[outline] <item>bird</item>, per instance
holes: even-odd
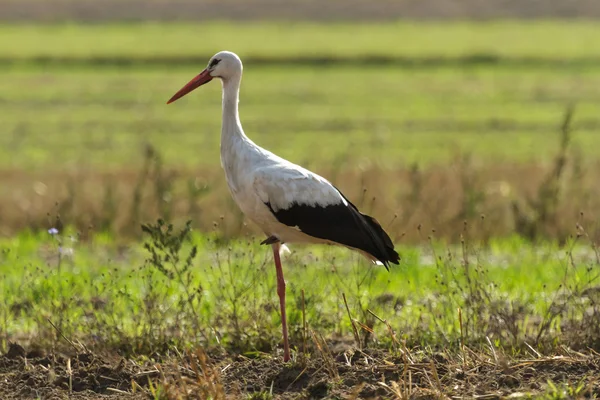
[[[220,149],[221,163],[231,195],[245,216],[259,227],[267,238],[260,243],[272,247],[277,283],[277,293],[279,298],[285,363],[290,360],[290,356],[285,303],[286,288],[280,256],[282,244],[297,243],[340,245],[359,252],[373,263],[385,266],[388,271],[391,263],[399,264],[400,258],[390,237],[375,218],[360,212],[341,191],[325,178],[298,165],[284,159],[254,143],[245,133],[240,122],[238,106],[243,67],[240,57],[229,51],[220,51],[210,58],[207,67],[179,90],[167,101],[168,105],[214,79],[219,79],[222,84],[222,120]]]

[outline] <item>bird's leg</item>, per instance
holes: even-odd
[[[279,251],[280,247],[280,243],[273,243],[272,246],[274,257],[276,269],[277,281],[277,292],[279,297],[282,322],[283,337],[284,345],[284,362],[289,361],[290,357],[290,352],[289,348],[288,335],[286,315],[285,302],[285,294],[286,286],[283,274]]]

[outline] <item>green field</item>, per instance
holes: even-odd
[[[587,159],[598,160],[598,101],[600,97],[600,48],[591,37],[600,31],[593,23],[547,23],[445,24],[420,26],[413,24],[314,26],[300,23],[279,33],[280,25],[235,25],[211,23],[196,26],[182,25],[51,26],[47,27],[3,26],[0,30],[0,43],[5,61],[28,60],[25,64],[8,64],[4,70],[1,96],[5,134],[1,137],[0,165],[6,168],[50,167],[60,169],[75,164],[106,168],[139,165],[142,145],[148,141],[159,148],[169,166],[203,167],[217,165],[220,118],[219,84],[211,84],[178,104],[166,107],[165,100],[204,66],[209,56],[222,48],[238,51],[243,58],[264,60],[246,65],[241,102],[243,123],[248,134],[260,144],[297,162],[325,165],[340,158],[380,163],[387,167],[448,162],[459,152],[469,152],[482,161],[546,161],[555,153],[557,141],[548,140],[548,135],[557,131],[566,105],[577,104],[577,144]],[[418,62],[424,56],[440,61],[421,67],[372,62],[357,66],[353,57],[401,57]],[[324,55],[340,61],[340,66],[277,64],[287,58],[311,59]],[[445,65],[444,60],[479,56],[500,56],[498,64],[470,62]],[[213,41],[196,40],[219,31],[218,48]],[[118,68],[118,59],[134,62],[130,67]],[[527,58],[540,59],[531,66],[526,65]],[[83,64],[71,65],[69,60],[80,60]],[[163,63],[153,64],[152,59],[164,59]],[[43,63],[38,57],[51,57]],[[357,40],[344,41],[350,35]],[[552,39],[540,40],[544,34]]]
[[[53,332],[45,318],[59,322],[63,333],[70,337],[93,331],[100,342],[119,347],[132,343],[150,347],[162,345],[161,340],[172,340],[181,346],[212,336],[209,329],[217,329],[220,343],[228,348],[242,346],[244,351],[256,351],[257,342],[271,350],[280,340],[275,272],[269,247],[260,246],[253,240],[234,241],[229,247],[218,246],[213,237],[194,235],[182,246],[180,263],[164,262],[165,273],[148,261],[151,255],[138,244],[119,250],[111,240],[100,236],[90,243],[79,243],[76,235],[67,232],[54,236],[47,233],[36,236],[25,234],[1,242],[3,264],[11,264],[10,270],[4,270],[0,286],[3,294],[2,331],[10,337],[27,337]],[[427,342],[453,344],[461,337],[456,311],[459,307],[465,310],[465,328],[470,340],[482,340],[481,333],[492,334],[499,344],[534,337],[550,307],[562,300],[555,296],[563,285],[568,285],[565,296],[597,283],[597,273],[588,269],[597,261],[589,244],[569,245],[565,249],[549,243],[534,247],[519,239],[492,242],[487,249],[473,242],[464,253],[460,247],[434,243],[426,247],[400,246],[403,264],[388,271],[381,267],[371,266],[361,257],[345,250],[327,247],[291,246],[292,253],[284,258],[290,308],[291,331],[297,334],[302,330],[301,291],[306,292],[306,317],[312,329],[349,336],[351,332],[341,294],[346,293],[353,314],[364,323],[374,324],[367,313],[369,309],[388,321],[409,346],[427,346]],[[496,306],[507,312],[521,312],[524,319],[515,337],[503,329],[493,332],[471,324],[491,325],[490,315],[469,315],[468,299],[456,290],[482,291],[491,298],[508,304],[484,304],[491,314]],[[385,324],[375,324],[376,341],[389,344]],[[184,272],[192,244],[199,253],[189,264],[191,270]],[[189,293],[195,293],[195,315],[187,302]],[[561,325],[554,325],[545,334],[552,339]],[[195,332],[194,317],[199,318],[201,332]],[[182,330],[173,338],[167,333],[177,329]],[[212,338],[206,345],[213,346],[219,344]],[[245,345],[237,343],[242,335]],[[462,263],[471,262],[471,270]],[[154,295],[154,304],[147,304]],[[543,346],[545,337],[538,340]]]
[[[492,215],[492,236],[512,234],[522,213],[559,241],[570,235],[581,210],[595,227],[594,212],[600,209],[597,181],[599,150],[600,51],[592,38],[599,29],[590,22],[543,22],[448,23],[342,24],[320,25],[296,23],[283,30],[281,24],[174,24],[1,26],[0,42],[6,50],[0,58],[4,134],[0,136],[0,167],[4,181],[0,191],[0,208],[17,210],[6,217],[0,232],[8,236],[25,228],[46,228],[46,213],[58,211],[65,222],[86,230],[91,225],[114,234],[139,235],[138,224],[162,215],[157,209],[171,208],[169,215],[180,220],[194,218],[198,228],[207,231],[218,217],[238,212],[222,198],[228,198],[219,164],[220,88],[216,81],[173,105],[165,105],[167,99],[201,69],[212,52],[225,47],[238,52],[247,60],[241,95],[241,116],[247,134],[264,147],[327,176],[357,203],[366,195],[377,198],[374,213],[385,221],[406,213],[394,229],[396,237],[406,232],[410,241],[419,242],[414,229],[420,223],[455,241],[462,218]],[[535,221],[540,185],[552,176],[552,166],[561,150],[569,159],[558,179],[562,209],[553,226]],[[574,106],[568,148],[560,150],[560,131],[566,108]],[[159,157],[160,170],[143,173],[149,145]],[[239,223],[226,229],[227,236],[240,234]],[[511,218],[511,203],[519,204],[520,215]],[[144,186],[144,196],[133,195],[133,188]],[[219,32],[212,42],[196,39]],[[352,45],[343,38],[353,36]]]
[[[546,161],[555,154],[558,141],[549,139],[559,128],[565,106],[577,102],[577,145],[589,160],[600,159],[597,130],[600,125],[597,102],[600,97],[600,74],[584,73],[475,67],[464,70],[444,69],[420,71],[371,67],[360,68],[284,68],[248,67],[244,79],[240,108],[245,131],[258,143],[297,162],[324,165],[341,157],[393,167],[412,164],[446,163],[460,151],[473,153],[477,159],[491,161]],[[9,71],[3,86],[6,134],[1,139],[1,165],[7,168],[50,167],[60,169],[74,163],[103,168],[130,166],[141,163],[142,145],[148,142],[159,148],[169,166],[201,167],[218,165],[220,132],[220,84],[211,84],[179,103],[167,106],[166,100],[201,69],[197,68],[122,71],[93,69],[56,71]]]
[[[137,24],[57,25],[5,25],[0,28],[0,44],[3,49],[2,58],[28,59],[43,56],[58,58],[120,57],[159,59],[163,57],[196,58],[201,55],[208,56],[222,49],[229,49],[243,57],[283,58],[300,56],[309,57],[314,56],[355,57],[363,55],[376,55],[386,57],[454,57],[480,55],[492,55],[516,59],[579,60],[598,60],[600,49],[597,39],[600,29],[595,21],[537,21],[525,22],[515,21],[455,23],[415,22],[379,23],[339,23],[317,24],[305,22],[260,23],[246,22],[156,23]]]
[[[598,298],[600,175],[600,24],[576,20],[460,23],[269,23],[0,25],[0,104],[3,124],[0,139],[0,351],[0,392],[46,399],[31,387],[42,387],[61,398],[82,390],[85,399],[103,395],[158,399],[233,398],[399,398],[530,395],[559,398],[598,397],[600,310]],[[245,132],[259,144],[330,178],[355,204],[381,221],[401,252],[402,264],[388,272],[343,249],[293,246],[283,265],[288,285],[288,317],[295,359],[285,366],[279,359],[280,323],[271,252],[230,199],[219,164],[220,86],[216,81],[168,107],[165,100],[202,69],[212,53],[224,49],[236,51],[245,62],[240,108]],[[162,234],[152,241],[139,227],[160,217],[175,223],[177,232],[189,218],[195,231],[181,240]],[[143,242],[159,247],[160,237],[172,243],[153,262]],[[186,262],[193,245],[198,252]]]

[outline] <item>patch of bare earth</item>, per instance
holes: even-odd
[[[160,387],[163,398],[244,398],[252,394],[273,394],[275,399],[326,398],[438,398],[475,397],[493,399],[509,395],[534,394],[547,391],[549,381],[574,387],[581,386],[579,394],[590,397],[600,396],[600,356],[596,353],[580,353],[565,349],[550,357],[532,353],[530,357],[514,359],[486,351],[477,352],[467,348],[457,354],[442,352],[427,355],[419,350],[392,352],[374,349],[357,350],[347,346],[346,350],[337,352],[317,351],[307,357],[300,354],[295,362],[284,364],[279,357],[265,354],[258,358],[251,359],[241,356],[207,356],[202,351],[163,359],[155,364],[142,365],[122,357],[82,353],[69,356],[55,353],[27,352],[21,347],[13,344],[7,353],[0,357],[0,396],[4,399],[53,398],[88,399],[115,398],[139,399],[146,398]]]
[[[112,398],[142,399],[147,398],[145,394],[133,395],[132,386],[137,379],[144,385],[147,384],[147,378],[139,374],[140,368],[133,367],[131,363],[117,357],[103,357],[90,352],[69,355],[61,353],[46,353],[39,350],[27,351],[22,347],[16,344],[11,344],[7,353],[0,357],[0,399],[67,399],[105,399],[108,394]]]
[[[596,18],[600,17],[600,3],[596,0],[485,0],[376,0],[372,1],[350,0],[299,0],[291,1],[269,0],[254,0],[250,1],[238,0],[102,0],[0,0],[0,21],[56,21],[73,20],[98,22],[102,21],[141,20],[199,20],[222,19],[253,20],[275,19],[296,20],[374,20],[409,19],[478,19],[501,18]]]

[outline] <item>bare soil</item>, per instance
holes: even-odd
[[[0,0],[0,21],[57,21],[72,20],[100,22],[104,21],[161,20],[187,20],[196,21],[216,19],[255,20],[273,19],[300,20],[379,20],[404,19],[480,19],[503,18],[600,18],[600,2],[596,0],[375,0],[371,1],[355,0],[295,0],[291,1],[271,0],[195,0],[6,0]]]
[[[7,399],[105,399],[108,394],[114,399],[125,398],[148,398],[142,393],[135,397],[131,395],[132,381],[143,377],[137,377],[135,369],[123,359],[108,359],[92,353],[81,353],[70,356],[58,353],[47,353],[37,350],[26,352],[24,348],[16,344],[11,344],[7,353],[0,357],[0,398]]]
[[[391,398],[400,394],[411,398],[484,397],[488,399],[501,398],[510,394],[516,397],[548,391],[548,381],[568,384],[574,388],[583,383],[580,395],[588,397],[600,397],[600,358],[597,353],[585,354],[569,351],[548,357],[533,354],[530,358],[507,360],[500,355],[478,354],[466,348],[461,356],[442,352],[427,356],[414,352],[392,354],[381,350],[357,350],[350,347],[333,353],[319,352],[305,359],[301,355],[298,362],[284,364],[279,357],[265,354],[255,359],[217,355],[208,358],[203,353],[163,359],[155,364],[135,362],[116,355],[103,355],[87,352],[70,355],[27,350],[12,343],[8,352],[0,358],[0,399],[146,399],[157,385],[163,386],[163,398],[245,398],[250,395],[273,393],[275,399],[374,398]]]

